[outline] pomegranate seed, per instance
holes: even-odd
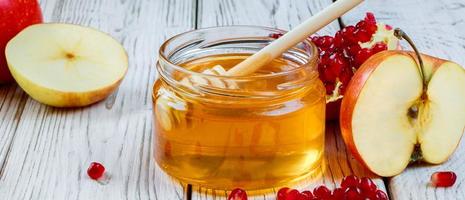
[[[359,188],[355,187],[350,187],[345,190],[345,194],[344,195],[346,199],[355,200],[362,200],[363,198],[361,192],[361,190]]]
[[[344,177],[341,183],[341,187],[344,188],[355,187],[359,186],[360,182],[359,178],[357,176],[353,175],[349,175],[349,176]]]
[[[288,190],[288,194],[287,192],[285,199],[283,200],[298,200],[299,196],[300,198],[300,193],[299,191],[295,189]]]
[[[355,27],[356,27],[357,30],[365,30],[367,23],[365,20],[362,20],[358,22]]]
[[[304,191],[302,193],[301,191],[300,199],[298,200],[313,200],[314,197],[311,191]]]
[[[105,171],[105,167],[101,164],[97,162],[92,162],[89,167],[87,171],[88,176],[92,179],[96,180],[102,177]]]
[[[337,73],[336,75],[331,69],[327,68],[326,67],[323,73],[323,79],[328,82],[335,82],[337,77]]]
[[[280,37],[284,35],[281,33],[272,33],[268,35],[270,36],[269,37],[276,39],[280,38]]]
[[[322,199],[326,199],[330,197],[331,196],[331,192],[326,186],[322,185],[314,189],[313,193],[315,197],[321,198]]]
[[[336,188],[333,192],[333,194],[332,195],[334,200],[344,200],[345,192],[346,191],[342,188]]]
[[[319,64],[323,65],[327,65],[329,63],[331,54],[329,51],[321,51],[320,53],[320,57]]]
[[[385,25],[386,30],[392,30],[393,28],[393,27],[389,25]]]
[[[384,191],[380,190],[378,190],[375,192],[375,196],[374,199],[379,200],[388,200],[388,196],[387,195]]]
[[[354,33],[356,36],[359,42],[367,42],[371,40],[372,34],[370,34],[367,30],[361,29],[357,30]]]
[[[334,41],[334,45],[337,47],[343,47],[343,46],[345,42],[342,34],[341,31],[339,31],[335,34]]]
[[[327,49],[333,44],[334,38],[330,36],[322,36],[317,38],[314,42],[317,46],[319,48],[322,50],[326,50]]]
[[[358,42],[357,38],[354,33],[355,33],[355,26],[347,26],[341,30],[342,37],[344,38],[344,42],[346,42],[348,44],[356,44]]]
[[[339,76],[343,69],[349,67],[349,63],[348,62],[342,54],[339,53],[335,53],[329,57],[330,61],[328,64],[328,67],[334,75]]]
[[[436,172],[431,175],[431,185],[435,187],[449,187],[453,185],[456,181],[457,176],[456,175],[454,172],[450,171],[445,171],[441,172]]]
[[[378,28],[376,24],[367,24],[365,28],[365,29],[371,37],[372,37],[375,32],[376,34],[376,32]]]
[[[346,53],[350,56],[355,56],[358,52],[359,50],[360,52],[361,48],[359,44],[353,44],[345,48]]]
[[[364,48],[360,50],[354,58],[354,60],[356,67],[357,67],[363,64],[373,53],[370,49]]]
[[[368,193],[375,192],[377,190],[377,186],[376,185],[370,178],[364,177],[360,179],[360,188],[361,188],[363,193],[366,194],[370,194]]]
[[[285,200],[286,197],[288,192],[290,189],[291,188],[285,187],[284,187],[279,190],[278,191],[277,196],[277,200]]]
[[[247,200],[247,196],[246,192],[243,189],[237,188],[233,190],[232,190],[228,197],[228,200]]]
[[[345,68],[342,72],[339,77],[339,80],[344,84],[342,85],[347,86],[349,83],[353,75],[353,73],[351,69],[349,68]]]
[[[386,44],[382,42],[379,42],[375,44],[371,49],[371,50],[373,53],[374,54],[375,54],[382,51],[387,50],[387,46]]]
[[[368,12],[367,11],[366,16],[364,20],[367,22],[372,24],[376,24],[376,20],[374,14],[370,12]]]

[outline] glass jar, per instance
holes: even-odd
[[[184,33],[173,37],[165,42],[160,48],[157,69],[159,76],[153,87],[154,149],[155,160],[164,171],[184,182],[216,189],[231,189],[237,187],[248,189],[259,189],[288,184],[306,177],[319,168],[324,150],[325,106],[325,89],[318,77],[317,66],[317,48],[307,39],[286,52],[279,58],[264,66],[256,73],[246,76],[223,76],[224,72],[268,44],[275,39],[274,35],[285,33],[280,30],[265,27],[245,26],[231,26],[202,29]]]

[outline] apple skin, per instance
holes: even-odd
[[[0,7],[0,52],[0,84],[7,83],[15,81],[14,80],[8,68],[4,52],[5,52],[5,48],[8,41],[25,28],[31,25],[40,23],[44,22],[43,21],[42,13],[39,4],[37,0],[1,0]]]
[[[414,52],[398,50],[390,50],[386,51],[380,52],[372,56],[366,61],[362,65],[353,76],[348,86],[344,97],[341,104],[340,114],[339,116],[341,133],[346,146],[352,154],[359,162],[372,171],[369,166],[365,163],[357,149],[353,138],[352,127],[352,118],[355,105],[364,85],[372,73],[385,58],[395,55],[407,55],[417,60]],[[434,73],[441,65],[447,61],[445,60],[422,54],[422,57],[426,73],[426,79],[429,80]],[[438,164],[447,160],[445,160],[433,164]],[[399,171],[394,174],[398,174],[403,171]]]

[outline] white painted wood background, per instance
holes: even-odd
[[[191,196],[185,196],[185,186],[169,177],[156,166],[152,158],[151,86],[156,78],[154,66],[159,45],[166,39],[178,33],[197,28],[222,25],[243,24],[268,26],[290,29],[304,19],[331,3],[331,0],[40,0],[45,19],[49,22],[66,22],[95,27],[114,36],[126,47],[130,61],[129,71],[117,94],[103,102],[82,109],[58,109],[45,106],[31,99],[15,85],[0,86],[0,199],[156,199],[161,200],[196,199],[226,199],[226,191],[212,191],[199,187],[194,187]],[[388,189],[391,199],[465,199],[465,145],[463,141],[458,150],[448,162],[440,166],[415,165],[396,177],[383,180],[374,176],[356,162],[345,149],[337,124],[331,123],[327,126],[325,166],[326,170],[321,179],[304,181],[298,188],[311,188],[322,183],[332,187],[339,184],[342,177],[351,174],[373,177],[382,189]],[[461,0],[369,0],[355,10],[342,17],[341,22],[351,24],[361,19],[366,11],[373,11],[379,20],[402,28],[408,32],[423,52],[453,60],[465,66],[465,2]],[[446,189],[436,189],[427,186],[430,174],[438,170],[454,170],[458,176],[456,186]],[[101,161],[112,175],[109,185],[101,185],[87,177],[86,170],[91,161]],[[337,21],[322,30],[320,34],[332,34],[341,27]],[[275,199],[274,190],[270,190],[262,194],[249,199]]]

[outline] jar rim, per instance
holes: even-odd
[[[189,75],[194,76],[198,76],[208,78],[218,78],[234,80],[251,79],[264,79],[282,76],[286,76],[297,72],[308,66],[304,65],[300,65],[296,67],[289,70],[283,71],[267,74],[257,74],[241,76],[231,76],[210,74],[206,74],[199,72],[193,71],[180,66],[174,63],[163,53],[168,45],[169,44],[179,38],[188,34],[192,34],[196,32],[200,32],[215,29],[241,28],[250,29],[260,29],[270,31],[270,33],[278,33],[285,34],[287,31],[281,29],[263,26],[247,25],[229,25],[225,26],[218,26],[202,28],[188,31],[178,34],[170,38],[163,43],[160,47],[158,53],[159,58],[162,62],[167,63],[176,70]],[[310,49],[312,53],[306,61],[308,63],[317,62],[318,56],[318,50],[315,44],[308,38],[300,42],[307,44]]]

